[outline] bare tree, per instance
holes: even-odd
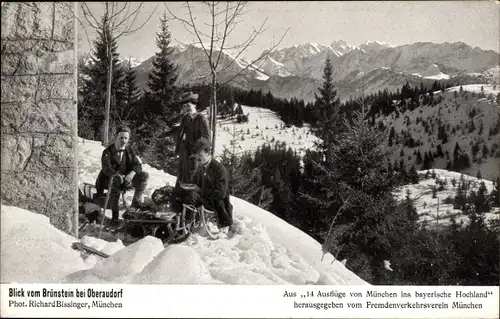
[[[103,6],[102,11],[96,9],[92,10],[86,2],[80,2],[80,7],[83,16],[88,26],[95,30],[103,30],[106,38],[106,43],[108,59],[108,68],[105,113],[105,119],[103,137],[103,145],[107,145],[109,137],[109,125],[111,98],[112,76],[113,72],[112,67],[112,54],[111,47],[112,43],[122,37],[127,36],[141,29],[149,20],[158,7],[158,3],[155,8],[142,24],[136,23],[142,8],[144,2],[140,2],[134,10],[131,2],[105,2],[101,3]],[[80,21],[87,35],[88,35],[84,25]],[[101,12],[101,18],[98,20],[99,12]]]
[[[246,15],[245,9],[248,2],[242,1],[226,1],[224,2],[213,1],[198,3],[186,2],[183,6],[187,11],[187,17],[182,17],[174,13],[165,5],[168,11],[174,20],[181,22],[184,27],[195,39],[195,43],[200,45],[207,59],[207,63],[209,67],[209,73],[201,77],[211,78],[211,101],[209,111],[209,123],[212,130],[212,156],[215,149],[216,136],[217,96],[217,89],[218,74],[229,69],[255,41],[257,37],[263,34],[269,27],[267,24],[267,18],[258,28],[254,28],[248,37],[240,43],[233,45],[229,45],[229,40],[242,18]],[[244,72],[255,66],[256,63],[266,57],[275,48],[279,45],[288,31],[288,28],[277,43],[273,44],[271,48],[263,52],[259,57],[248,63],[239,71],[223,83],[219,83],[219,88],[224,86],[233,81]],[[225,65],[222,64],[223,53],[228,50],[235,50],[234,59]],[[205,18],[209,21],[200,21]]]

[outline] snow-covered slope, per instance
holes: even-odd
[[[424,105],[421,97],[420,105],[411,110],[406,108],[403,115],[398,116],[394,113],[387,115],[377,114],[375,121],[384,123],[388,130],[394,129],[395,134],[399,136],[394,142],[391,160],[399,163],[402,158],[408,171],[414,164],[417,170],[422,167],[423,162],[417,162],[419,152],[424,160],[426,152],[433,154],[434,160],[431,168],[446,169],[454,159],[454,153],[457,143],[463,152],[469,156],[470,167],[461,170],[465,174],[476,176],[479,170],[484,179],[493,180],[500,175],[500,166],[499,135],[495,132],[500,122],[500,106],[496,101],[496,97],[500,90],[499,86],[484,83],[455,86],[447,89],[443,92],[439,91],[434,92],[435,106]],[[406,142],[403,136],[411,137],[415,142],[413,146]],[[439,138],[440,127],[444,128],[446,139]],[[437,155],[438,145],[442,150],[442,156]],[[459,93],[462,86],[463,94]]]
[[[466,222],[467,218],[460,209],[453,209],[453,204],[446,203],[446,199],[454,198],[456,193],[459,182],[463,176],[464,180],[471,183],[471,190],[477,190],[481,182],[484,182],[489,195],[493,188],[493,183],[490,181],[454,172],[441,169],[428,170],[420,171],[419,175],[423,176],[427,173],[431,176],[432,172],[435,173],[436,178],[422,178],[418,184],[413,184],[405,185],[395,192],[397,200],[404,200],[409,190],[411,199],[415,199],[415,205],[421,222],[425,221],[428,225],[432,226],[439,225],[437,226],[449,225],[451,216],[454,216],[457,222]],[[485,213],[486,220],[495,219],[500,219],[500,207],[493,207],[489,213]],[[436,198],[433,198],[432,186],[438,187],[437,180],[446,181],[445,190],[437,191]],[[457,181],[454,187],[451,180]]]
[[[218,120],[216,147],[214,152],[219,155],[225,147],[232,150],[233,146],[232,140],[234,136],[234,147],[236,152],[249,151],[254,151],[257,147],[261,146],[265,143],[272,144],[276,142],[284,142],[294,150],[303,155],[306,150],[314,147],[314,142],[319,139],[311,133],[308,125],[304,125],[304,127],[300,128],[293,126],[287,128],[282,120],[272,111],[263,107],[249,107],[242,105],[243,114],[248,114],[249,118],[249,122],[245,123],[238,123],[228,120]]]
[[[83,237],[82,242],[110,254],[110,258],[104,259],[93,256],[83,260],[81,256],[70,248],[76,239],[54,228],[46,217],[14,207],[2,206],[1,221],[2,244],[1,248],[2,266],[1,279],[2,283],[17,282],[120,283],[193,284],[317,284],[360,285],[367,284],[328,254],[322,259],[321,245],[308,235],[268,212],[237,198],[231,197],[234,209],[235,232],[216,240],[210,240],[200,235],[195,235],[196,241],[163,247],[159,239],[147,237],[126,247],[119,241],[110,243],[91,237]],[[79,183],[94,183],[100,168],[100,157],[104,148],[98,142],[79,139]],[[147,195],[167,182],[174,183],[174,177],[144,165],[144,169],[150,176]],[[130,204],[132,194],[128,194],[127,199]]]
[[[449,79],[450,77],[448,74],[444,74],[440,69],[438,65],[434,64],[432,64],[424,71],[420,73],[416,73],[415,75],[428,79],[440,80],[445,79]]]
[[[496,85],[494,85],[483,83],[485,84],[470,84],[448,88],[446,91],[449,92],[455,92],[455,91],[459,92],[461,86],[464,91],[465,91],[478,94],[483,93],[487,96],[487,95],[491,94],[496,97],[496,95],[500,93],[500,87]]]

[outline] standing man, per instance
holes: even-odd
[[[117,135],[113,144],[109,146],[103,151],[101,160],[102,168],[97,178],[96,182],[97,196],[103,196],[104,190],[108,188],[110,178],[115,174],[119,174],[119,178],[115,177],[110,191],[110,204],[112,211],[112,217],[111,224],[117,224],[119,216],[119,200],[121,191],[133,187],[135,191],[132,203],[133,207],[140,207],[143,202],[143,193],[147,186],[149,176],[148,173],[142,170],[142,164],[136,154],[128,144],[130,139],[131,129],[125,126],[120,126],[117,130]]]
[[[194,163],[190,157],[192,154],[191,150],[194,142],[203,137],[209,141],[210,141],[210,133],[208,121],[205,115],[197,112],[196,105],[198,102],[198,94],[194,94],[191,92],[186,92],[181,97],[181,104],[183,104],[181,111],[181,115],[182,115],[177,136],[175,153],[179,156],[179,173],[177,177],[177,182],[191,182],[194,171]]]

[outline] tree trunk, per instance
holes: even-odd
[[[107,44],[108,58],[108,69],[107,86],[106,99],[105,110],[105,114],[103,138],[103,146],[107,147],[109,143],[109,127],[110,113],[111,95],[112,73],[112,58],[110,46],[110,43]]]
[[[216,92],[217,88],[216,87],[216,74],[215,70],[212,70],[212,92],[213,90],[212,99],[212,109],[210,123],[212,131],[212,142],[211,155],[214,156],[216,139],[216,121],[217,111]]]

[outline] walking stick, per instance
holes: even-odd
[[[112,193],[112,189],[113,181],[115,177],[120,177],[120,175],[119,174],[115,174],[111,176],[108,187],[108,191],[103,209],[103,215],[101,219],[100,228],[98,237],[100,240],[102,231],[104,218],[105,216],[105,212],[107,208],[111,193]]]

